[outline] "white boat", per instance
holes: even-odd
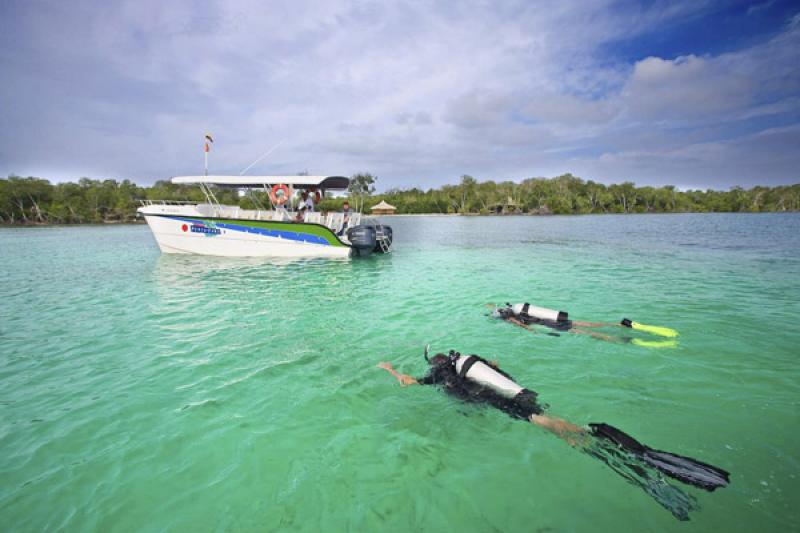
[[[301,214],[291,210],[291,196],[297,189],[322,194],[327,190],[346,190],[350,179],[340,176],[186,176],[172,178],[172,184],[198,184],[203,191],[207,201],[202,203],[149,200],[143,200],[137,212],[145,218],[162,253],[194,254],[235,257],[265,257],[298,258],[324,257],[339,258],[368,255],[374,252],[387,253],[391,250],[392,232],[390,227],[368,220],[362,220],[361,213],[352,213],[346,222],[342,212],[308,212]],[[260,189],[269,193],[270,208],[252,210],[219,203],[214,194],[215,187],[226,187],[249,191]]]

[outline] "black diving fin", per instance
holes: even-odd
[[[718,488],[726,487],[730,481],[728,472],[718,467],[688,457],[650,448],[615,427],[602,423],[596,424],[591,422],[590,427],[594,436],[607,440],[640,459],[643,463],[654,468],[668,476],[682,482],[711,492]]]
[[[680,488],[670,483],[666,479],[647,468],[639,461],[632,461],[629,453],[608,441],[602,440],[602,446],[599,439],[597,445],[584,448],[585,452],[603,462],[630,483],[639,487],[659,504],[681,521],[688,521],[690,512],[701,509],[695,497],[686,493]]]

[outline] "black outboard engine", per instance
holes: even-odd
[[[347,230],[347,237],[354,251],[354,255],[361,257],[369,256],[372,252],[381,253],[388,253],[391,249],[393,237],[392,227],[379,224],[363,224],[354,227]]]
[[[359,256],[366,256],[370,255],[377,245],[376,230],[374,226],[368,225],[360,225],[346,230],[347,237],[354,251],[354,255]]]

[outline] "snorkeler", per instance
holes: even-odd
[[[378,367],[387,370],[403,385],[438,385],[444,388],[445,392],[467,402],[488,404],[516,419],[525,420],[550,431],[591,456],[601,460],[631,483],[637,485],[680,520],[689,520],[688,511],[699,509],[696,499],[670,483],[658,472],[677,480],[708,491],[727,486],[729,482],[729,472],[691,458],[653,449],[641,443],[613,426],[593,423],[584,428],[561,419],[544,415],[547,405],[539,404],[537,392],[519,386],[510,375],[500,369],[496,363],[474,355],[463,356],[451,350],[447,356],[441,353],[429,358],[426,346],[425,357],[431,367],[425,377],[417,378],[397,372],[389,362],[381,362]]]
[[[673,340],[649,341],[623,336],[616,337],[586,330],[589,328],[623,327],[650,333],[657,336],[672,338],[678,335],[677,331],[665,327],[645,325],[625,318],[619,323],[578,321],[569,319],[567,312],[538,307],[527,303],[514,305],[506,303],[505,307],[495,306],[491,304],[486,304],[494,309],[491,316],[499,318],[534,332],[533,325],[541,325],[556,331],[587,335],[602,340],[611,342],[630,343],[650,347],[674,347],[677,343]],[[559,336],[558,333],[552,332],[548,335]]]

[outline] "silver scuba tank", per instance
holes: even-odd
[[[547,320],[555,322],[563,322],[568,320],[568,313],[564,311],[559,311],[541,307],[535,306],[526,303],[524,304],[515,304],[511,306],[513,313],[518,316],[524,313],[531,317],[543,320]]]
[[[470,356],[458,355],[454,361],[456,372],[468,379],[490,388],[502,396],[512,400],[516,396],[524,389],[522,387],[493,368],[479,360],[476,356]],[[462,369],[467,365],[469,365],[465,374],[462,374]]]

